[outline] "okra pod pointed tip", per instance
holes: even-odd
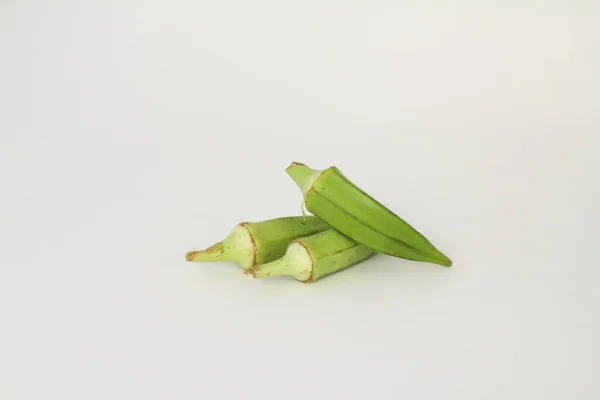
[[[451,259],[441,253],[439,253],[436,257],[432,258],[430,262],[443,266],[447,267],[451,267],[453,263]]]
[[[452,260],[441,252],[437,251],[436,253],[428,256],[428,257],[422,259],[416,260],[418,261],[422,261],[431,263],[439,265],[446,267],[451,267],[453,264]]]
[[[433,257],[434,263],[447,267],[451,267],[453,263],[451,259],[444,254],[438,250],[437,249],[437,254]]]

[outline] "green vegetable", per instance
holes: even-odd
[[[314,170],[301,163],[293,163],[285,170],[288,174],[302,190],[306,207],[309,211],[340,232],[357,242],[379,252],[401,258],[417,261],[431,262],[445,266],[452,266],[452,261],[435,247],[420,233],[406,222],[367,194],[347,179],[338,168],[332,167],[322,170]]]
[[[334,229],[330,229],[312,236],[295,240],[288,246],[287,251],[282,258],[272,262],[258,266],[252,271],[252,275],[257,278],[285,275],[290,275],[299,281],[308,282],[315,281],[323,277],[351,266],[371,256],[375,252],[367,247],[357,243]]]
[[[236,225],[228,236],[222,241],[200,251],[191,251],[186,254],[186,260],[193,262],[232,262],[249,271],[258,265],[276,260],[285,254],[288,244],[295,239],[321,232],[331,228],[319,218],[312,216],[303,217],[302,216],[280,218],[259,222],[244,222]]]

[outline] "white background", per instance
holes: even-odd
[[[0,399],[599,399],[600,217],[600,3],[579,1],[459,2],[454,5],[340,1],[256,2],[110,1],[0,1]],[[356,183],[416,227],[455,261],[452,269],[381,256],[309,285],[285,278],[254,280],[232,265],[185,263],[184,254],[220,241],[236,223],[300,214],[301,192],[283,171],[292,160],[320,169],[335,164]]]

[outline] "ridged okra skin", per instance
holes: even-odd
[[[312,235],[332,228],[324,222],[315,216],[296,216],[273,219],[259,222],[246,222],[238,224],[224,240],[211,246],[204,250],[187,252],[186,261],[197,262],[232,262],[246,270],[250,270],[260,264],[267,263],[282,257],[285,253],[290,242],[298,238]]]
[[[257,252],[255,256],[255,264],[260,265],[280,258],[285,254],[287,247],[293,240],[318,233],[332,228],[316,216],[309,216],[303,217],[299,216],[297,217],[287,217],[270,220],[262,223],[247,223],[246,226],[256,244]]]
[[[437,249],[418,231],[394,213],[356,186],[335,167],[331,167],[324,170],[314,170],[301,163],[293,163],[285,170],[302,190],[306,207],[309,211],[326,222],[332,227],[354,240],[379,252],[405,259],[435,263],[445,266],[452,266],[451,260]]]
[[[349,267],[368,258],[375,253],[372,249],[358,243],[334,229],[332,229],[307,237],[297,239],[290,244],[285,255],[281,258],[270,263],[264,264],[255,268],[252,273],[254,277],[259,278],[272,276],[289,275],[302,282],[313,282],[325,276]]]

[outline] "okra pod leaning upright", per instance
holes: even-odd
[[[332,167],[322,170],[314,170],[303,164],[293,162],[286,170],[288,174],[302,190],[306,207],[309,211],[326,222],[333,228],[354,240],[379,252],[405,259],[435,263],[445,266],[452,266],[451,260],[436,248],[420,233],[410,225],[356,186],[345,177],[338,168]]]
[[[373,250],[352,240],[334,229],[330,229],[312,236],[298,239],[290,243],[284,256],[278,260],[258,266],[252,271],[252,275],[257,278],[272,276],[291,275],[296,279],[305,282],[311,282],[338,271],[349,267],[365,259],[374,254]]]
[[[244,222],[236,225],[228,236],[222,241],[200,251],[191,251],[186,254],[186,260],[193,262],[232,262],[246,270],[250,270],[258,265],[276,260],[285,254],[288,244],[295,239],[316,234],[330,228],[326,223],[314,216],[297,216],[280,218],[259,222]]]

